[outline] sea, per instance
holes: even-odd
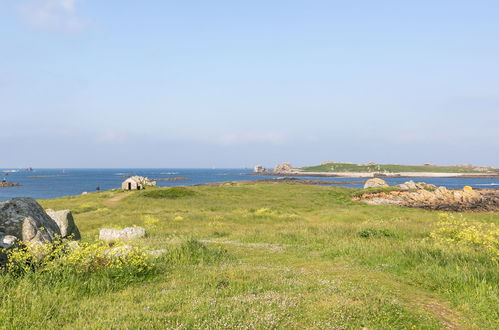
[[[162,187],[195,185],[228,181],[245,181],[267,179],[274,177],[266,175],[248,175],[253,171],[249,169],[226,169],[222,168],[210,169],[169,168],[157,169],[144,168],[112,169],[35,169],[31,171],[5,168],[0,170],[0,179],[4,178],[9,182],[21,183],[21,186],[13,187],[0,187],[0,203],[15,197],[31,197],[37,199],[47,199],[65,196],[79,195],[85,192],[94,192],[98,188],[102,191],[121,187],[121,182],[131,175],[145,176],[151,179],[187,178],[183,181],[157,181],[157,185]],[[395,185],[411,180],[418,182],[422,181],[451,189],[460,189],[467,185],[477,188],[499,189],[499,178],[383,178],[389,185]],[[334,186],[357,188],[362,188],[363,178],[317,177],[306,177],[300,176],[299,179],[310,179],[328,181],[341,181],[347,183]],[[353,185],[352,182],[360,182]]]

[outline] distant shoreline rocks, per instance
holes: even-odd
[[[20,183],[6,182],[0,182],[0,187],[17,187],[22,185]]]
[[[359,201],[374,205],[394,205],[435,210],[454,211],[499,211],[499,190],[483,190],[477,191],[466,185],[462,190],[449,190],[443,186],[435,189],[433,185],[427,185],[423,188],[420,188],[422,183],[414,184],[417,189],[413,189],[411,184],[406,183],[401,185],[392,187],[398,190],[366,192],[361,195],[353,199]],[[406,186],[411,186],[408,190]]]
[[[152,180],[157,181],[162,181],[166,182],[175,181],[187,181],[191,180],[191,179],[184,177],[175,177],[173,178],[155,178]]]

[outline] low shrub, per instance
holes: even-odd
[[[147,191],[141,194],[144,197],[158,199],[173,199],[192,196],[195,195],[195,192],[184,187],[174,187],[172,188]]]
[[[51,243],[47,243],[43,245],[36,245],[32,247],[20,246],[3,252],[6,254],[7,261],[3,270],[11,275],[20,276],[34,272],[55,274],[74,273],[89,273],[99,271],[109,271],[114,272],[117,276],[120,273],[144,273],[150,271],[153,267],[146,253],[140,249],[127,246],[116,246],[112,247],[107,244],[102,242],[92,243],[81,243],[77,246],[73,246],[62,240],[58,240]]]
[[[486,223],[466,220],[462,215],[458,216],[446,213],[440,213],[439,216],[442,220],[437,223],[437,228],[429,234],[429,239],[435,243],[446,247],[469,248],[486,253],[494,261],[499,261],[499,228],[493,223]]]
[[[232,259],[231,258],[227,251],[221,248],[215,249],[210,249],[200,242],[192,239],[182,244],[181,246],[170,251],[165,256],[166,261],[172,265],[185,264],[213,264],[225,261]]]
[[[383,193],[387,193],[398,190],[398,187],[394,186],[390,186],[392,187],[373,187],[371,188],[354,190],[351,194],[351,198],[361,197],[365,194]]]
[[[391,237],[395,237],[396,235],[395,233],[390,230],[386,229],[366,228],[358,232],[358,236],[362,237],[363,238],[374,238]]]
[[[83,213],[95,211],[99,209],[98,206],[86,204],[82,204],[77,208],[73,209],[72,212],[74,214],[81,214]]]

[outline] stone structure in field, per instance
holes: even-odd
[[[384,180],[377,178],[372,178],[374,179],[370,179],[365,182],[364,189],[380,187],[389,187],[389,186]]]
[[[287,173],[291,172],[292,168],[292,166],[289,162],[285,162],[285,163],[280,164],[275,167],[274,172],[275,173]]]
[[[123,190],[140,190],[144,189],[148,186],[156,186],[156,182],[150,180],[146,177],[138,176],[133,176],[123,181],[121,186]]]
[[[260,165],[256,165],[254,168],[253,172],[256,173],[266,173],[267,171],[267,169]]]

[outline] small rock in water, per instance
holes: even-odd
[[[141,238],[146,236],[145,228],[140,227],[127,227],[122,230],[106,228],[101,229],[99,235],[99,239],[105,241],[110,241],[121,240]]]

